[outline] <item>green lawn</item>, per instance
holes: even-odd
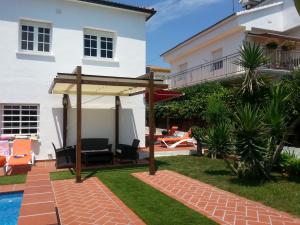
[[[210,184],[253,200],[259,201],[267,205],[280,210],[288,212],[300,217],[300,178],[292,180],[280,175],[276,175],[274,181],[267,183],[261,183],[249,180],[241,181],[232,176],[222,160],[212,160],[206,157],[184,156],[179,156],[175,157],[171,157],[157,158],[159,169],[169,169]],[[192,211],[175,201],[148,186],[130,175],[130,173],[147,169],[146,167],[138,168],[111,170],[93,171],[87,172],[83,175],[96,176],[101,180],[148,224],[199,224],[203,218],[198,216]],[[74,176],[67,171],[62,173],[55,173],[51,174],[52,179],[60,179],[71,178]],[[190,220],[190,223],[185,222]]]
[[[141,168],[130,168],[96,171],[87,171],[83,173],[83,176],[96,176],[108,187],[130,208],[149,225],[194,225],[199,224],[212,225],[216,223],[203,216],[189,208],[156,190],[140,181],[131,175],[132,172],[143,171],[147,168],[143,167]],[[56,179],[73,178],[73,175],[68,171],[66,172],[54,173],[50,174],[52,179]]]
[[[1,176],[0,179],[0,185],[16,184],[25,183],[26,179],[26,175],[15,175],[11,176]]]

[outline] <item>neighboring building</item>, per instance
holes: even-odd
[[[55,157],[51,143],[62,146],[62,97],[47,93],[51,83],[58,72],[71,73],[77,65],[82,65],[82,73],[108,76],[135,77],[145,74],[146,62],[146,50],[145,23],[155,12],[154,10],[101,0],[2,0],[0,11],[0,72],[0,138],[18,135],[29,136],[35,139],[33,151],[35,152],[37,159],[50,159]],[[114,143],[115,134],[114,129],[114,97],[89,96],[83,98],[82,103],[84,108],[82,122],[83,132],[82,136],[92,138],[109,138],[110,143]],[[143,95],[131,97],[121,97],[120,124],[120,143],[131,143],[134,137],[141,140],[141,147],[145,146],[145,107]],[[71,109],[69,109],[68,145],[74,145],[76,141],[76,100],[71,97]]]
[[[288,72],[292,69],[300,65],[300,17],[295,7],[294,0],[241,0],[245,7],[244,10],[233,14],[188,39],[162,54],[163,59],[171,65],[171,74],[168,81],[170,88],[175,88],[192,85],[203,82],[235,76],[243,74],[244,69],[233,63],[239,56],[238,52],[244,41],[256,42],[261,44],[265,48],[265,53],[271,60],[265,69],[269,73]]]

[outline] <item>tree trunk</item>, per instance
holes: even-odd
[[[202,140],[200,139],[196,139],[197,143],[197,155],[202,156],[203,155],[202,152],[203,145],[202,144]]]

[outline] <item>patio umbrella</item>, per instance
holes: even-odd
[[[177,91],[163,90],[156,90],[154,96],[154,101],[157,102],[170,100],[175,98],[180,97],[184,95],[185,94]],[[149,93],[147,92],[146,91],[145,96],[146,103],[149,103]]]

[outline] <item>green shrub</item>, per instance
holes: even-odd
[[[210,95],[207,100],[207,107],[204,113],[204,117],[208,123],[209,126],[211,127],[216,125],[220,123],[228,121],[229,116],[229,112],[228,108],[225,103],[219,95],[216,94]]]
[[[286,168],[286,172],[290,175],[288,176],[296,176],[300,175],[300,160],[296,158],[292,158],[288,160]]]
[[[279,164],[282,171],[287,173],[288,175],[292,177],[293,176],[299,176],[300,174],[300,159],[296,157],[297,156],[293,153],[289,152],[283,152],[280,157]]]
[[[167,135],[168,134],[168,130],[162,130],[161,133],[162,131],[162,135]]]
[[[204,128],[199,127],[197,126],[193,126],[191,129],[191,136],[197,140],[202,140],[205,134],[205,132]]]

